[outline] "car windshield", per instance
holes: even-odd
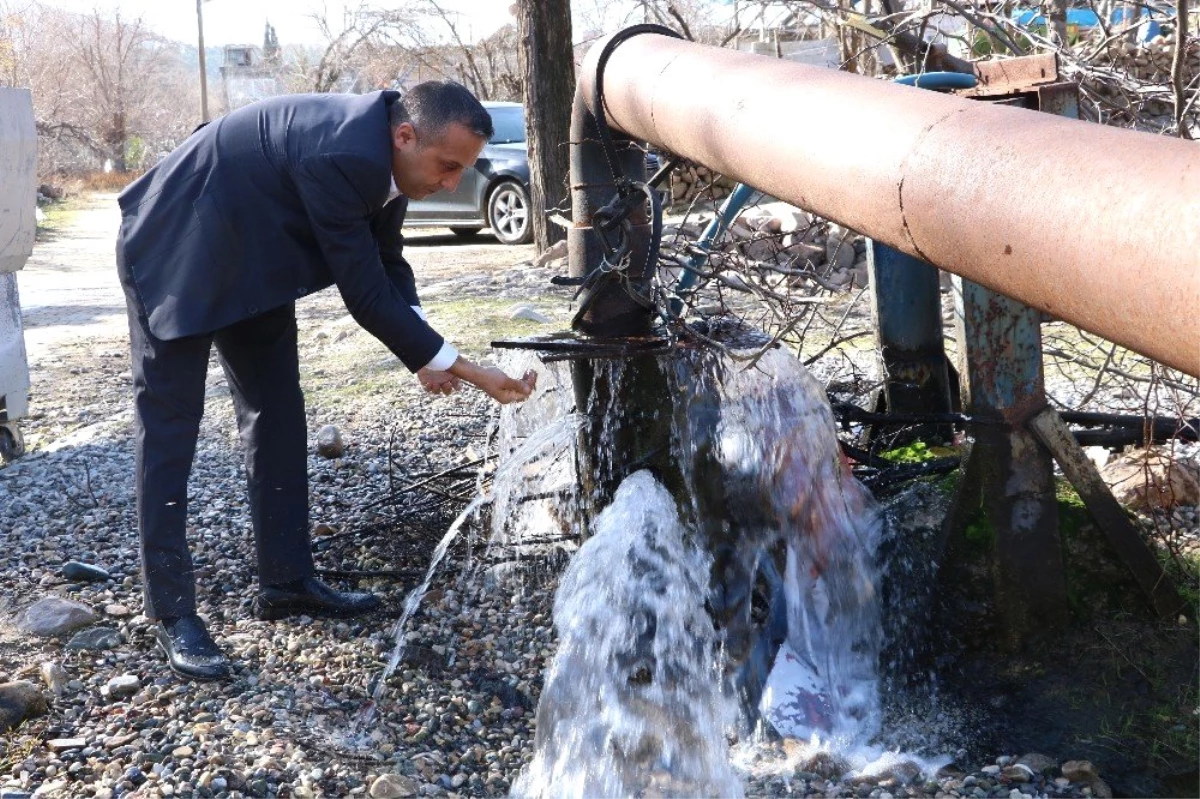
[[[494,133],[490,140],[491,144],[521,143],[526,141],[525,128],[523,116],[523,108],[519,106],[497,107],[488,110],[493,123]]]

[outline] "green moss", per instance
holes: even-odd
[[[920,463],[942,457],[958,454],[958,450],[950,447],[936,446],[930,446],[924,441],[918,440],[906,445],[880,453],[881,457],[896,463]]]

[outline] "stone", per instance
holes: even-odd
[[[796,767],[796,772],[808,772],[826,780],[838,780],[851,769],[848,761],[834,753],[825,751],[820,751],[801,759]]]
[[[316,448],[319,455],[328,459],[334,459],[342,457],[345,452],[345,444],[338,428],[333,425],[325,425],[318,432],[316,442]]]
[[[68,679],[66,672],[59,663],[52,662],[43,662],[40,667],[40,673],[48,689],[57,697],[62,697],[65,692]]]
[[[1075,760],[1066,762],[1062,766],[1062,772],[1063,776],[1072,782],[1089,783],[1093,780],[1098,779],[1098,774],[1094,766],[1090,761],[1084,760]]]
[[[1016,783],[1026,783],[1031,781],[1035,774],[1034,770],[1027,765],[1020,763],[1004,767],[1000,773],[1004,777],[1010,781]]]
[[[135,675],[126,674],[118,676],[109,680],[105,687],[108,696],[113,699],[120,699],[127,698],[135,694],[141,687],[141,680]]]
[[[1059,764],[1057,760],[1044,754],[1036,753],[1028,753],[1017,759],[1016,764],[1028,766],[1035,774],[1043,774],[1057,769]]]
[[[31,682],[21,680],[0,684],[0,733],[7,732],[25,720],[44,714],[48,711],[48,705],[40,689]]]
[[[1106,465],[1101,471],[1101,476],[1110,487],[1118,503],[1135,510],[1171,509],[1178,506],[1200,504],[1200,482],[1195,464],[1173,456],[1157,447],[1128,453]]]
[[[52,637],[62,635],[92,624],[98,617],[87,605],[55,596],[47,596],[25,609],[20,616],[17,622],[18,629],[26,633],[43,637]]]
[[[749,260],[756,261],[775,262],[778,251],[778,244],[774,239],[768,238],[759,238],[744,243],[740,245],[740,250]]]
[[[787,255],[795,268],[803,268],[807,265],[816,266],[824,262],[825,256],[825,251],[823,247],[805,242],[789,233],[781,242]]]
[[[75,582],[103,582],[111,579],[110,573],[101,567],[72,560],[62,565],[60,572],[65,579]]]
[[[526,304],[519,304],[509,308],[509,318],[512,320],[525,320],[545,324],[551,322],[550,318],[537,311],[532,305]]]
[[[113,649],[123,644],[123,638],[119,631],[111,628],[99,627],[89,628],[75,634],[66,645],[66,649],[76,651],[84,650],[95,651],[103,651]]]
[[[112,603],[105,606],[104,609],[105,614],[114,618],[124,618],[132,615],[131,611],[126,605],[118,603]]]
[[[382,774],[372,782],[369,791],[369,796],[373,799],[401,799],[405,797],[418,796],[418,786],[414,781],[407,777],[397,774]]]
[[[561,240],[552,244],[545,250],[533,259],[532,264],[534,267],[539,268],[546,266],[549,262],[566,257],[568,253],[567,240]]]

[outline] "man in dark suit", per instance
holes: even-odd
[[[129,312],[136,420],[136,484],[146,616],[158,620],[155,633],[174,671],[200,680],[228,677],[229,663],[196,614],[194,572],[185,533],[188,480],[202,413],[209,350],[214,342],[230,387],[244,447],[259,577],[255,614],[268,620],[294,614],[354,615],[378,607],[377,596],[333,590],[315,577],[309,537],[306,421],[299,379],[295,300],[335,284],[354,319],[395,353],[431,393],[451,393],[466,380],[502,403],[526,399],[537,383],[534,372],[517,379],[465,359],[423,320],[411,267],[402,256],[401,228],[408,200],[455,187],[492,133],[491,117],[465,88],[449,81],[420,84],[403,97],[388,91],[359,96],[313,95],[278,97],[244,107],[195,131],[175,152],[122,192],[117,262]]]

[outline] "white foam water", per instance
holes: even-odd
[[[623,480],[610,506],[595,519],[594,534],[572,559],[556,595],[553,617],[560,647],[548,671],[538,711],[535,758],[513,786],[512,795],[525,797],[692,796],[741,796],[742,787],[729,762],[725,730],[733,718],[733,707],[721,690],[715,631],[704,607],[709,563],[703,552],[687,542],[673,498],[647,471],[640,471]]]

